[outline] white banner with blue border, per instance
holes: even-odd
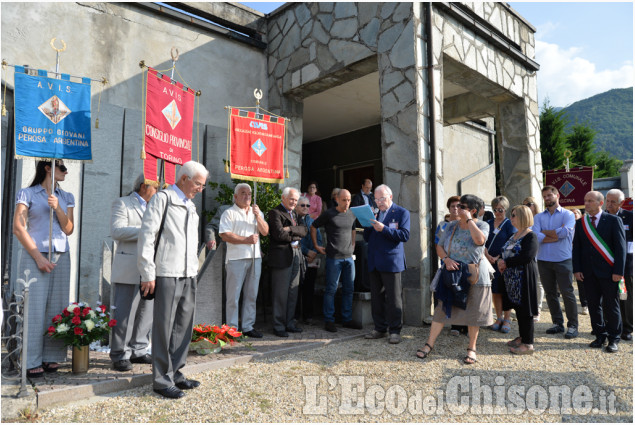
[[[38,76],[26,75],[24,67],[15,66],[15,152],[17,158],[50,158],[80,161],[92,161],[91,140],[91,87],[89,78],[83,78],[81,82],[71,82],[69,74],[61,74],[61,79],[48,78],[46,71],[38,70]]]

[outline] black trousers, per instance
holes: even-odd
[[[633,293],[632,295],[633,287],[633,269],[632,254],[627,254],[627,258],[624,278],[628,296],[627,300],[620,301],[621,317],[623,326],[622,333],[633,333]]]
[[[584,273],[584,282],[592,328],[597,338],[608,338],[612,342],[619,342],[622,330],[622,326],[617,282],[613,282],[611,278],[599,278],[592,272],[588,273]]]
[[[519,328],[519,333],[523,344],[534,344],[534,324],[533,317],[530,313],[528,303],[521,303],[521,305],[515,306],[516,316]]]
[[[298,296],[298,300],[296,310],[296,320],[301,318],[305,320],[313,318],[313,311],[315,288],[315,284],[318,268],[311,267],[307,267],[303,277],[300,283],[300,288]]]
[[[402,326],[402,311],[403,307],[402,294],[401,273],[387,272],[380,272],[374,269],[370,274],[371,304],[371,308],[375,329],[379,332],[385,332],[388,330],[390,334],[400,334]]]

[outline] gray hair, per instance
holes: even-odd
[[[376,187],[375,188],[375,192],[378,190],[380,190],[384,192],[388,195],[391,196],[393,195],[392,191],[389,186],[385,185],[387,184],[382,184]]]
[[[141,185],[144,184],[145,180],[144,174],[142,172],[135,180],[133,185],[133,189],[135,192],[139,192],[141,189]]]
[[[300,196],[298,202],[298,203],[303,201],[310,202],[308,198],[305,196]]]
[[[248,188],[251,193],[251,188],[249,184],[245,183],[240,183],[238,184],[237,184],[234,190],[234,195],[236,195],[242,187],[244,187]]]
[[[610,195],[617,195],[618,197],[618,202],[623,202],[625,198],[625,194],[619,189],[612,189],[607,192],[607,196]]]
[[[282,191],[282,197],[288,198],[287,197],[292,193],[290,192],[294,191],[299,194],[300,192],[296,188],[290,187],[285,187]]]
[[[177,182],[184,175],[188,176],[191,179],[198,175],[204,176],[205,179],[208,179],[209,173],[205,166],[195,161],[189,161],[182,165],[177,173],[176,178]]]

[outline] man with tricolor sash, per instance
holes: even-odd
[[[593,348],[602,348],[608,338],[608,344],[606,351],[612,353],[617,351],[622,329],[618,291],[618,284],[623,277],[626,257],[626,244],[624,227],[620,217],[602,212],[601,207],[604,203],[604,197],[599,191],[589,191],[584,198],[586,215],[576,223],[573,245],[573,269],[576,280],[584,282],[586,292],[591,323],[596,338],[589,346]]]

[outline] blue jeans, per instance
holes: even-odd
[[[343,322],[348,322],[352,320],[352,306],[355,272],[354,260],[351,257],[343,259],[337,259],[326,257],[326,287],[323,302],[323,313],[325,322],[334,322],[334,314],[335,312],[334,299],[340,277],[342,278],[342,318]]]

